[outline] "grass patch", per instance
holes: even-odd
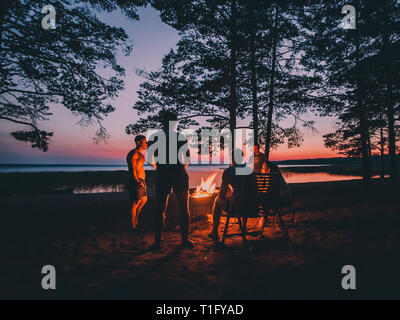
[[[24,194],[47,193],[57,189],[89,188],[101,185],[117,185],[126,184],[128,180],[128,171],[96,171],[74,172],[26,172],[4,173],[0,173],[0,194],[6,195],[9,194]],[[148,171],[146,179],[149,184],[153,183],[154,176],[154,172]]]

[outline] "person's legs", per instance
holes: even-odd
[[[168,178],[161,173],[157,172],[156,181],[156,190],[157,208],[154,216],[155,220],[154,219],[155,235],[155,240],[154,247],[160,247],[161,243],[161,238],[162,230],[164,219],[164,213],[166,209],[167,205],[168,198],[170,190],[170,182]]]
[[[139,225],[140,213],[142,209],[146,203],[148,198],[146,197],[148,196],[143,196],[138,203],[137,206],[135,219],[134,221],[137,226]]]
[[[157,197],[158,206],[157,211],[155,215],[155,246],[160,246],[161,244],[161,237],[164,220],[164,213],[166,208],[169,195],[169,193],[167,193]]]
[[[247,231],[247,222],[248,218],[246,217],[244,217],[242,218],[244,230]]]
[[[180,224],[182,236],[182,244],[185,245],[189,243],[188,239],[190,219],[188,205],[188,190],[189,192],[188,176],[186,172],[184,172],[177,175],[173,185],[175,195],[177,199],[179,209],[180,219]]]
[[[182,243],[183,243],[187,242],[188,238],[190,220],[188,206],[188,191],[186,192],[187,193],[183,192],[176,193],[177,200],[179,208],[180,220],[180,224],[182,236]]]
[[[217,197],[214,202],[213,211],[212,213],[213,217],[213,225],[211,234],[214,235],[218,235],[218,229],[220,221],[220,219],[222,214],[222,210],[226,207],[226,200],[219,197]]]
[[[131,211],[131,220],[133,229],[137,230],[137,214],[139,205],[139,201],[134,201],[132,202]]]
[[[139,205],[138,190],[138,189],[136,184],[131,184],[128,189],[129,191],[130,214],[131,218],[131,223],[134,230],[137,230],[136,220],[137,218],[137,210]]]

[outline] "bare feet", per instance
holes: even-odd
[[[141,227],[141,226],[142,225],[138,224],[133,223],[132,225],[132,229],[135,231],[140,231]]]

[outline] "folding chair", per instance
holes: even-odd
[[[277,218],[280,227],[291,246],[290,239],[285,222],[282,218],[280,209],[284,206],[284,204],[280,195],[280,189],[282,181],[281,175],[278,173],[261,173],[259,174],[255,174],[257,187],[258,203],[258,210],[253,214],[247,214],[244,212],[239,212],[237,206],[232,202],[230,202],[228,209],[226,221],[221,242],[224,243],[226,238],[240,235],[245,242],[246,240],[246,235],[258,235],[260,240],[263,236],[264,229],[270,222],[270,218]],[[247,232],[243,223],[242,218],[259,218],[263,219],[261,230],[256,232]],[[240,229],[240,233],[227,234],[230,218],[236,218]]]

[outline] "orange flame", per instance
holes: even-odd
[[[216,183],[213,183],[214,178],[215,179],[216,174],[215,172],[212,176],[208,177],[206,181],[202,178],[201,184],[196,186],[196,189],[192,195],[192,197],[200,198],[201,197],[207,197],[213,194],[216,190]]]

